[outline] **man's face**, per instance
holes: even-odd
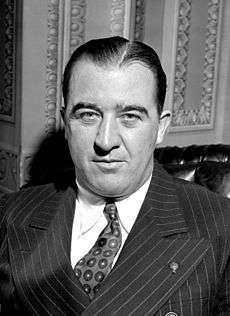
[[[75,165],[77,180],[82,187],[102,197],[113,197],[121,200],[134,192],[146,181],[153,171],[153,155],[155,144],[161,141],[165,130],[164,118],[159,118],[155,98],[156,88],[154,76],[150,70],[138,63],[134,63],[119,68],[115,66],[101,67],[87,61],[81,61],[74,66],[71,78],[65,121],[65,133],[69,146],[72,159]]]

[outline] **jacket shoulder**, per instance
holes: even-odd
[[[0,201],[0,224],[5,218],[9,218],[15,214],[20,211],[20,216],[28,214],[33,208],[37,206],[43,201],[49,198],[57,192],[53,184],[44,184],[46,185],[35,186],[22,188],[22,189],[16,192],[4,194]]]
[[[205,235],[211,237],[212,236],[221,235],[224,233],[230,236],[229,225],[230,227],[230,199],[225,197],[210,190],[200,185],[192,183],[186,180],[176,179],[175,181],[177,193],[180,205],[184,212],[186,221],[194,227],[194,231],[199,231],[199,234],[205,236]]]

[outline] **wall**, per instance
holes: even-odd
[[[35,146],[37,139],[44,132],[45,110],[46,80],[47,46],[47,9],[48,1],[44,0],[40,1],[34,0],[23,0],[23,31],[22,54],[22,117],[21,138],[21,145],[24,151],[29,151]]]
[[[169,94],[171,94],[166,102],[171,109],[174,115],[174,125],[170,130],[169,134],[163,145],[185,145],[190,144],[229,143],[229,123],[230,115],[228,103],[229,99],[228,87],[229,85],[229,38],[228,34],[229,24],[230,5],[229,1],[223,1],[205,0],[201,2],[196,0],[166,1],[165,2],[165,13],[169,7],[177,18],[168,23],[165,18],[165,30],[167,30],[167,35],[163,42],[163,62],[167,61],[170,64],[168,77],[173,74],[169,81]]]

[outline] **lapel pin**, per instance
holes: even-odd
[[[169,266],[172,272],[172,273],[176,273],[179,267],[179,264],[176,262],[170,262]]]

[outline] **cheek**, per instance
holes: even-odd
[[[74,152],[74,156],[81,157],[86,153],[89,151],[90,144],[90,140],[89,133],[84,133],[84,131],[76,129],[69,129],[68,142],[71,149],[72,155]]]
[[[157,129],[155,128],[149,127],[151,128],[147,128],[144,132],[143,130],[136,134],[134,138],[133,139],[133,146],[138,153],[142,154],[142,155],[144,159],[144,152],[146,153],[150,152],[150,155],[153,151],[155,146],[157,135]]]

